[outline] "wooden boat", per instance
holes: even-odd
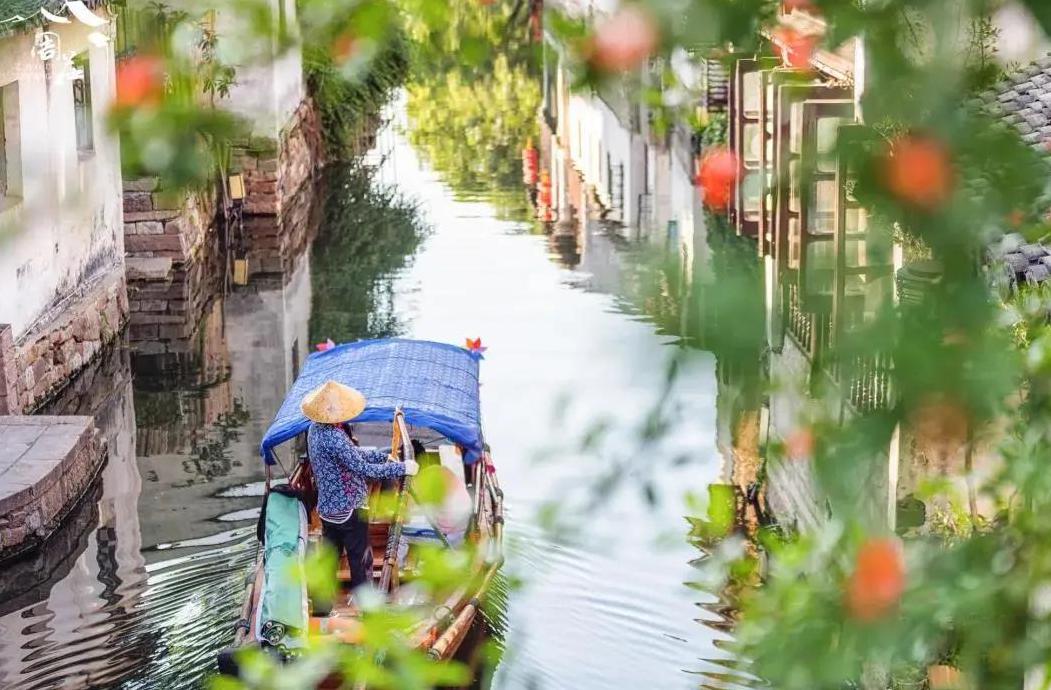
[[[289,491],[280,489],[272,476],[275,467],[292,474],[288,467],[305,462],[305,434],[309,423],[298,408],[304,394],[329,378],[363,391],[369,406],[351,423],[362,446],[391,447],[392,453],[402,459],[416,459],[423,469],[437,462],[462,483],[470,502],[469,516],[461,534],[412,507],[412,477],[397,482],[393,514],[371,514],[369,534],[373,553],[372,583],[392,601],[398,601],[403,586],[413,578],[413,550],[423,543],[440,543],[445,548],[462,548],[472,555],[469,568],[453,593],[443,601],[421,602],[417,608],[425,613],[411,633],[411,644],[438,660],[452,659],[463,643],[502,563],[503,498],[491,456],[481,432],[478,379],[479,355],[465,349],[441,343],[388,338],[341,345],[309,356],[260,446],[267,472],[264,517],[259,528],[263,543],[247,588],[233,648],[220,654],[220,672],[237,674],[236,649],[255,645],[281,657],[294,657],[309,635],[331,636],[347,644],[356,644],[360,629],[352,595],[342,593],[329,611],[319,610],[306,591],[305,579],[300,578],[297,592],[276,591],[288,587],[288,561],[302,568],[304,556],[321,538],[320,519]],[[290,460],[282,461],[277,447],[294,441]],[[350,572],[344,556],[338,576],[343,583],[349,582]]]

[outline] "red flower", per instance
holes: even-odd
[[[882,162],[882,174],[887,189],[901,201],[924,210],[933,211],[945,203],[951,195],[954,185],[952,164],[948,150],[941,142],[929,137],[914,135],[906,135],[893,140]]]
[[[725,147],[717,147],[706,153],[701,160],[697,183],[704,191],[704,203],[712,209],[725,209],[729,204],[738,173],[738,162],[735,154]]]
[[[870,540],[863,545],[857,555],[855,569],[847,584],[846,603],[849,613],[854,619],[864,622],[872,622],[884,617],[893,611],[897,606],[905,587],[905,568],[902,548],[899,540],[890,537]]]
[[[156,104],[162,99],[164,92],[164,83],[165,73],[163,60],[157,56],[142,55],[128,58],[119,62],[116,71],[116,93],[115,104],[119,107],[137,107]]]
[[[790,27],[781,26],[774,30],[773,35],[774,44],[785,65],[797,69],[809,69],[810,61],[818,42],[817,36],[809,34],[803,34]]]
[[[600,24],[586,46],[584,51],[588,61],[595,69],[605,72],[626,72],[639,66],[655,52],[659,39],[658,27],[652,17],[640,7],[630,5],[620,9],[617,13]]]

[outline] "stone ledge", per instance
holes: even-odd
[[[125,211],[123,215],[125,223],[137,223],[147,221],[165,221],[173,219],[177,217],[181,214],[181,210],[175,209],[172,210]]]
[[[92,417],[10,416],[0,418],[0,439],[20,439],[18,443],[0,443],[0,560],[25,551],[47,539],[60,525],[63,518],[82,497],[104,462],[106,455],[104,442],[95,428]]]

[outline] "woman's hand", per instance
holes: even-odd
[[[419,464],[414,460],[406,460],[404,464],[405,464],[405,476],[415,476],[418,472],[419,468]]]

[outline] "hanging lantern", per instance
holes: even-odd
[[[523,172],[523,179],[525,184],[530,187],[537,184],[539,173],[539,152],[532,144],[531,140],[527,142],[522,152]]]

